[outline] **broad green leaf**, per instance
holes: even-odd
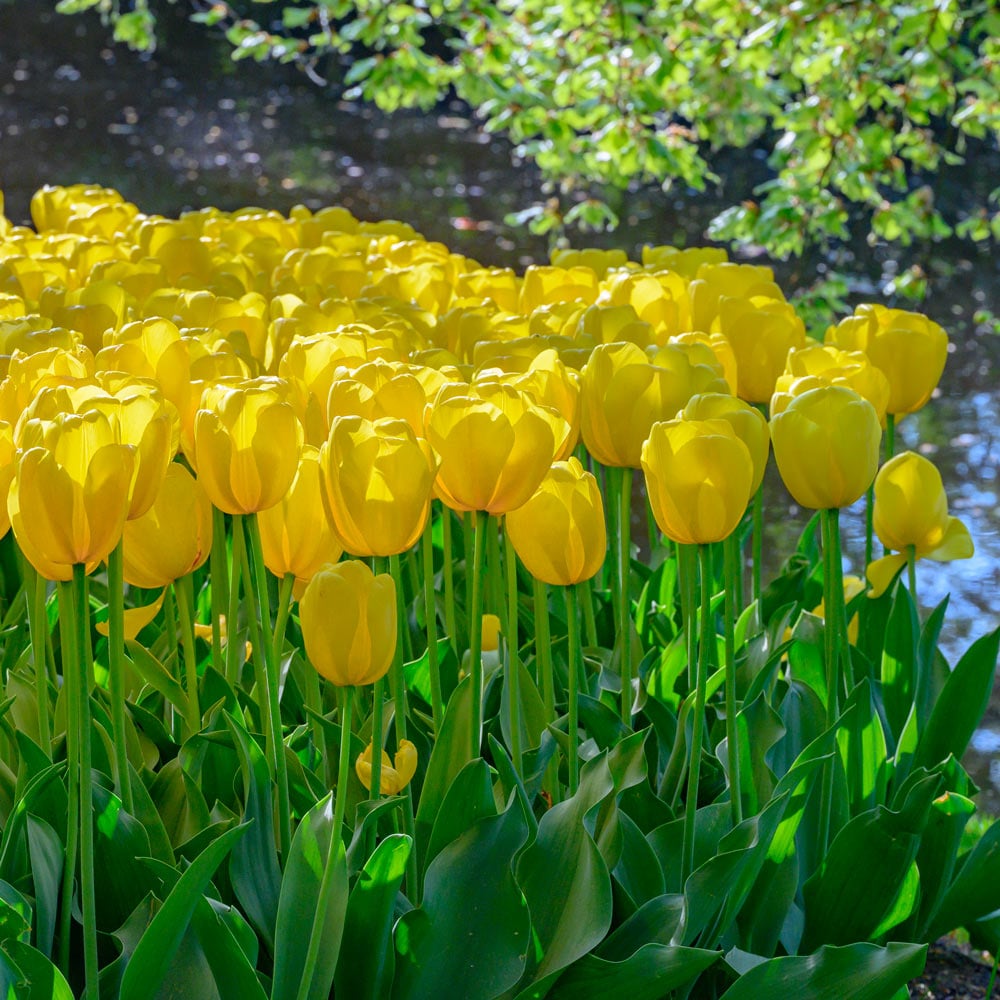
[[[196,908],[212,876],[236,843],[247,833],[247,826],[240,826],[224,833],[207,847],[192,863],[173,887],[163,904],[142,935],[124,971],[121,989],[121,1000],[143,1000],[156,994],[184,937]]]
[[[530,830],[519,797],[513,795],[511,805],[499,816],[484,818],[441,850],[427,868],[422,906],[403,915],[396,927],[397,970],[392,992],[393,1000],[416,1000],[453,995],[458,983],[464,1000],[490,1000],[513,988],[523,973],[530,942],[530,920],[513,873],[513,863]]]
[[[721,1000],[761,1000],[772,997],[801,998],[805,1000],[885,1000],[923,971],[927,945],[892,943],[883,948],[868,944],[855,944],[845,947],[824,946],[811,955],[774,958],[760,964],[747,972],[723,994]]]
[[[930,932],[935,937],[985,916],[998,908],[996,887],[1000,881],[1000,821],[993,823],[972,849],[960,858],[957,874],[945,894],[937,913],[931,921]]]
[[[27,818],[27,838],[34,894],[35,942],[44,955],[51,956],[57,917],[65,852],[65,847],[60,836],[45,820],[29,814]]]
[[[847,779],[851,811],[855,814],[885,803],[887,791],[889,763],[886,736],[881,718],[876,710],[871,684],[868,678],[864,678],[852,691],[847,703],[844,723],[837,732],[837,739]]]
[[[898,741],[917,691],[918,652],[920,638],[917,611],[907,588],[900,586],[895,588],[885,633],[880,672],[882,697],[894,745]]]
[[[20,974],[21,982],[17,991],[3,992],[4,996],[15,996],[20,1000],[74,1000],[73,992],[60,971],[47,956],[37,949],[22,941],[8,940],[3,945],[3,950]],[[2,989],[2,977],[0,977],[0,989]]]
[[[220,1000],[267,1000],[267,996],[257,977],[253,966],[228,925],[224,915],[230,908],[219,902],[202,898],[195,908],[191,921],[191,929],[210,969]]]
[[[392,929],[396,914],[397,899],[412,846],[411,840],[403,835],[391,835],[381,842],[366,863],[349,897],[335,980],[335,994],[361,1000],[381,1000],[389,995],[395,970],[395,954],[392,937]]]
[[[310,941],[324,892],[326,896],[325,920],[322,929],[322,945],[307,996],[312,1000],[328,997],[337,964],[348,898],[348,883],[345,854],[340,833],[333,831],[333,792],[325,797],[302,819],[294,835],[280,891],[275,938],[275,963],[271,1000],[294,1000],[298,996]],[[336,851],[331,880],[325,885],[323,880],[331,849]]]

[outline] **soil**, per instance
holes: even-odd
[[[946,937],[931,945],[923,975],[910,984],[910,1000],[985,1000],[992,970],[992,959],[987,953],[976,951],[950,937]],[[994,995],[1000,995],[994,987]]]

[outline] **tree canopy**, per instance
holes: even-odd
[[[929,182],[942,166],[960,164],[987,149],[995,152],[1000,136],[1000,10],[993,1],[886,0],[561,0],[326,0],[233,2],[190,0],[193,20],[225,32],[236,59],[293,61],[351,98],[363,98],[390,112],[405,107],[430,108],[451,93],[468,103],[489,131],[507,133],[521,158],[535,162],[554,191],[547,203],[527,206],[518,218],[540,233],[575,223],[591,230],[616,225],[606,192],[642,183],[681,184],[699,190],[716,181],[719,152],[752,148],[766,152],[770,176],[747,197],[715,217],[709,235],[721,240],[762,245],[777,257],[798,254],[809,244],[846,236],[851,218],[865,219],[872,239],[907,243],[955,234],[973,240],[1000,239],[1000,188],[970,192],[960,207],[942,209]],[[156,16],[149,0],[61,0],[56,9],[69,14],[96,7],[113,23],[117,39],[141,50],[155,45]]]

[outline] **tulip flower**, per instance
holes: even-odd
[[[123,576],[130,585],[151,589],[164,587],[199,568],[207,559],[212,543],[213,519],[211,502],[202,486],[181,463],[171,463],[153,503],[144,515],[126,523],[123,536]]]
[[[109,420],[102,412],[92,411],[80,414],[60,414],[53,421],[29,420],[22,431],[22,450],[8,496],[8,510],[14,534],[24,555],[42,576],[51,580],[70,581],[75,563],[87,565],[88,571],[108,555],[120,540],[127,513],[134,469],[135,447],[119,443]]]
[[[381,755],[380,788],[381,794],[394,795],[399,794],[410,782],[415,774],[418,760],[416,747],[410,740],[400,740],[398,749],[392,761],[384,750]],[[372,782],[372,766],[373,744],[369,743],[365,750],[356,758],[355,769],[359,780],[366,789],[371,790]]]
[[[649,499],[657,524],[666,536],[681,544],[705,544],[724,540],[735,530],[751,498],[754,474],[754,464],[749,448],[726,419],[695,420],[678,419],[655,424],[643,446],[642,463]]]
[[[460,511],[486,511],[492,514],[503,514],[524,504],[537,487],[551,464],[556,446],[554,427],[562,428],[563,422],[558,415],[537,404],[532,397],[509,386],[498,383],[491,389],[458,385],[444,387],[428,410],[425,419],[428,440],[440,459],[435,487],[437,494],[448,507]]]
[[[396,588],[389,574],[374,575],[365,564],[356,559],[322,567],[309,582],[299,604],[300,622],[307,656],[317,672],[340,687],[372,684],[387,673],[392,663],[397,640]]]
[[[575,457],[565,462],[555,462],[527,503],[507,515],[505,523],[518,556],[533,576],[551,585],[568,586],[593,577],[603,564],[607,548],[604,508],[596,480],[592,474],[584,470]]]
[[[338,562],[344,548],[331,525],[323,494],[325,488],[318,450],[308,445],[303,448],[298,469],[287,494],[274,506],[260,512],[258,518],[265,566],[280,580],[290,574],[300,586],[304,586],[323,564]]]
[[[303,430],[291,406],[281,395],[286,383],[272,379],[260,379],[222,387],[206,393],[195,418],[194,433],[196,463],[199,477],[213,504],[222,511],[232,514],[249,514],[275,506],[287,492],[295,475],[303,440]]]
[[[948,336],[940,326],[921,314],[875,305],[862,305],[849,317],[827,331],[826,340],[846,350],[863,351],[875,367],[881,370],[888,380],[890,390],[887,411],[893,418],[917,411],[925,405],[939,381],[947,358]]]
[[[890,459],[879,471],[874,484],[875,501],[873,519],[875,532],[885,547],[894,552],[869,564],[867,574],[872,587],[871,597],[880,596],[887,588],[901,567],[907,564],[911,552],[914,560],[924,558],[939,562],[970,558],[975,554],[973,542],[964,523],[948,513],[947,499],[939,472],[931,461],[913,452],[907,450]]]
[[[774,416],[770,423],[772,445],[779,471],[787,489],[798,504],[809,509],[834,509],[851,505],[866,492],[877,471],[881,432],[875,408],[855,392],[842,386],[821,386],[794,397],[784,411]]]
[[[753,464],[752,493],[756,493],[762,481],[766,467],[770,449],[770,436],[767,422],[759,410],[736,396],[718,393],[706,393],[693,396],[679,416],[687,420],[700,420],[723,419],[731,425],[736,435],[748,448]]]
[[[404,552],[413,546],[423,531],[429,512],[435,474],[435,459],[426,440],[418,439],[405,421],[388,418],[371,421],[358,417],[339,417],[334,420],[329,437],[318,456],[325,487],[325,499],[333,526],[345,548],[354,555],[387,556]]]
[[[499,616],[491,613],[482,614],[481,625],[481,646],[482,652],[496,652],[499,648],[499,639],[501,628],[501,622]]]

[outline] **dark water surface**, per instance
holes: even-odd
[[[58,17],[41,0],[0,0],[0,184],[9,218],[27,223],[30,194],[44,183],[92,182],[116,188],[145,211],[170,215],[209,203],[229,210],[252,203],[285,211],[298,202],[314,208],[339,202],[361,218],[400,218],[427,236],[486,263],[519,267],[548,258],[545,240],[503,225],[503,216],[544,197],[536,171],[514,163],[509,143],[480,133],[461,107],[443,107],[434,113],[389,116],[330,98],[292,70],[232,63],[227,48],[197,34],[180,34],[151,59],[112,45],[96,17]],[[774,263],[779,282],[789,294],[831,267],[850,273],[853,300],[888,301],[881,291],[899,270],[918,262],[930,278],[930,295],[922,307],[949,331],[953,350],[936,400],[900,425],[901,447],[919,447],[941,468],[953,513],[966,521],[977,545],[974,559],[954,564],[919,564],[917,589],[925,612],[950,591],[951,605],[941,642],[952,663],[970,642],[1000,622],[1000,519],[997,497],[1000,456],[1000,338],[972,318],[980,308],[1000,313],[1000,255],[951,240],[902,251],[858,242],[825,257],[816,251],[800,261]],[[724,165],[726,194],[651,190],[627,194],[619,206],[623,226],[612,236],[579,237],[577,242],[621,246],[635,256],[643,243],[703,244],[706,222],[726,204],[748,197],[766,173],[761,157],[748,150]],[[995,700],[970,762],[978,781],[993,790],[990,807],[1000,812],[1000,697]],[[944,177],[934,194],[947,208],[960,210],[970,190],[995,186],[1000,157],[975,160]],[[776,481],[770,493],[767,550],[775,570],[805,521]],[[850,571],[860,572],[863,525],[858,511],[846,515],[845,536]]]

